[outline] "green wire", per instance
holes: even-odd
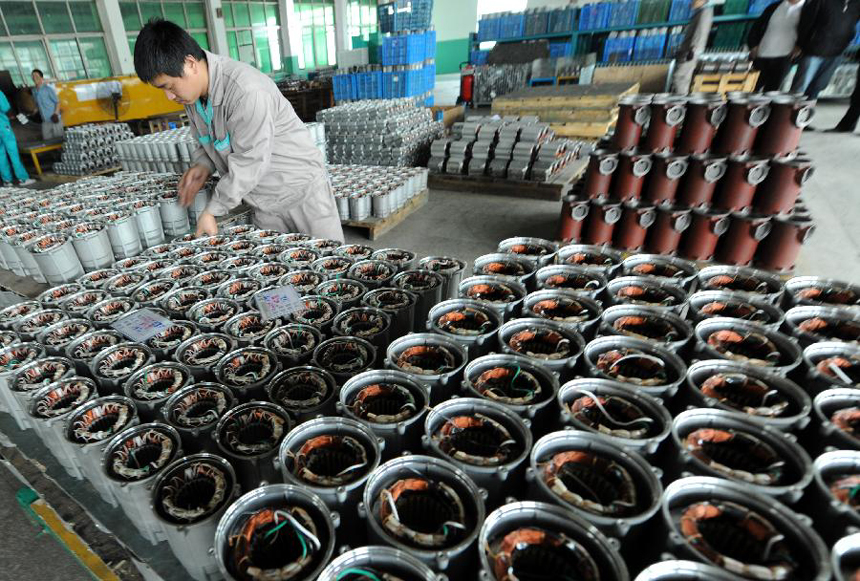
[[[302,560],[307,556],[307,545],[300,531],[293,525],[294,530],[301,544],[302,548]],[[287,524],[292,524],[289,519],[284,519],[284,521],[269,531],[264,535],[264,539],[275,533]]]
[[[268,537],[276,532],[284,526],[289,523],[289,519],[284,519],[284,521],[269,531],[264,535],[264,538],[268,538]]]
[[[860,494],[860,485],[853,486],[849,494],[849,498],[853,499],[859,492]]]
[[[354,575],[359,575],[363,577],[366,577],[375,581],[381,581],[379,577],[372,573],[361,569],[349,568],[351,569],[346,569],[339,573],[335,581],[340,581],[346,576],[351,574]]]
[[[531,395],[535,392],[532,390],[516,387],[514,383],[521,373],[521,367],[517,365],[517,370],[511,382],[511,388],[515,391],[522,392]]]

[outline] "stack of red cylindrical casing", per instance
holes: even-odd
[[[716,254],[716,259],[726,264],[737,265],[749,265],[752,261],[760,242],[767,237],[771,229],[771,217],[754,214],[749,215],[733,214],[728,230],[719,243]]]
[[[729,225],[729,213],[703,209],[692,210],[690,226],[684,234],[678,249],[678,256],[693,260],[710,260],[713,256],[720,238],[724,235]]]
[[[734,212],[744,211],[751,208],[757,187],[767,176],[769,171],[768,160],[764,158],[745,156],[734,156],[729,158],[725,176],[720,180],[719,189],[714,198],[712,205],[717,208]]]
[[[633,251],[637,251],[643,248],[648,231],[654,222],[655,216],[655,209],[653,205],[636,201],[632,201],[623,204],[622,216],[613,233],[613,245],[617,248]]]
[[[620,202],[597,198],[591,200],[591,205],[584,229],[584,241],[589,244],[608,244],[612,242],[614,229],[616,224],[621,217],[622,212]]]
[[[652,166],[651,155],[647,152],[635,150],[620,151],[618,167],[614,174],[611,191],[614,199],[624,202],[633,199],[639,199],[645,179]]]
[[[758,246],[754,260],[756,265],[766,269],[782,272],[786,272],[793,269],[802,246],[814,232],[814,226],[810,217],[799,215],[786,216],[788,217],[778,216],[773,218],[771,232]]]
[[[585,220],[588,215],[590,206],[589,199],[581,195],[571,194],[563,198],[563,203],[560,224],[559,239],[565,242],[580,242]]]
[[[678,248],[683,233],[691,225],[691,212],[690,208],[663,205],[656,208],[654,223],[649,230],[645,246],[646,251],[650,253],[674,255]]]
[[[657,153],[652,156],[652,166],[645,184],[642,195],[643,200],[655,204],[670,203],[674,201],[679,184],[688,168],[688,160],[686,156],[680,156],[668,153]]]

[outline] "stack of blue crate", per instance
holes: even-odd
[[[491,41],[500,38],[501,20],[501,15],[497,14],[486,14],[479,20],[477,38],[479,42]]]
[[[673,0],[670,9],[668,21],[673,22],[679,22],[689,20],[692,15],[692,0]]]
[[[550,58],[562,58],[571,56],[571,42],[565,42],[563,43],[552,43],[549,45],[550,53]]]
[[[575,15],[575,9],[572,7],[568,7],[550,11],[548,19],[547,32],[550,33],[560,33],[572,31],[574,27]]]
[[[378,25],[381,33],[396,32],[426,29],[430,27],[432,23],[433,0],[395,0],[395,1],[378,6]]]

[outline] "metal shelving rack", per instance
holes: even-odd
[[[575,30],[564,32],[548,33],[528,36],[499,39],[495,39],[491,42],[503,43],[513,43],[533,40],[548,39],[569,39],[573,47],[580,35],[608,34],[614,32],[620,32],[663,27],[669,28],[688,24],[689,20],[668,21],[616,26],[584,30]],[[714,17],[714,24],[736,23],[749,21],[757,19],[760,14],[731,14],[727,15],[718,15]],[[476,50],[480,43],[489,41],[477,41],[477,33],[470,34],[471,50]],[[575,22],[578,26],[580,10],[577,9]]]

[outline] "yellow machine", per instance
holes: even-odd
[[[64,125],[71,126],[95,122],[127,121],[174,114],[183,110],[182,106],[167,99],[163,91],[141,81],[135,76],[122,76],[103,79],[62,82],[57,82],[55,86],[58,94]]]

